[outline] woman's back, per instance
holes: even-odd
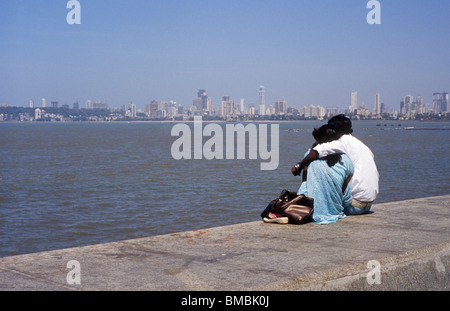
[[[314,198],[314,212],[313,217],[315,222],[321,224],[325,224],[336,221],[340,218],[345,218],[344,207],[351,203],[351,187],[347,187],[343,192],[343,186],[346,179],[353,174],[354,168],[351,159],[345,154],[340,154],[341,159],[330,166],[326,158],[320,159],[312,162],[308,167],[308,176],[307,181],[303,183],[298,192],[300,194],[304,194],[310,197]]]

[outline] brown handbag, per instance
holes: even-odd
[[[309,222],[313,220],[312,217],[314,209],[314,199],[308,197],[304,195],[297,195],[297,193],[291,192],[285,189],[280,193],[280,196],[276,199],[271,201],[261,215],[262,219],[263,218],[267,217],[269,213],[279,214],[284,217],[288,217],[289,223],[294,224],[301,224]]]

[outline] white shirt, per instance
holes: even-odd
[[[352,185],[352,197],[357,200],[363,202],[374,202],[379,192],[379,174],[374,160],[374,156],[370,149],[366,145],[356,138],[349,134],[345,134],[339,139],[331,142],[320,144],[313,148],[318,152],[320,158],[336,153],[344,153],[348,155],[353,162],[355,168],[351,183]]]

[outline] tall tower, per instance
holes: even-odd
[[[265,88],[262,84],[259,89],[259,115],[265,115],[265,96]]]
[[[200,89],[202,90],[198,90],[198,96],[197,96],[199,100],[199,105],[198,110],[199,110],[207,109],[207,102],[208,96],[207,98],[206,90]]]
[[[232,100],[230,100],[230,96],[227,94],[222,97],[221,108],[221,115],[224,117],[228,116],[233,114],[234,106],[234,104]]]
[[[423,96],[419,94],[417,97],[416,102],[414,109],[416,113],[420,114],[424,114]]]
[[[441,111],[444,112],[448,112],[449,110],[449,96],[448,92],[444,92],[443,91],[442,96]]]
[[[130,101],[131,116],[133,118],[137,117],[136,116],[136,105],[131,103]]]
[[[150,104],[150,117],[152,118],[156,118],[157,116],[158,107],[159,105],[157,101],[156,100],[152,100],[152,102]]]
[[[206,90],[200,89],[199,89],[197,93],[197,97],[193,99],[193,106],[195,106],[197,110],[204,114],[206,113],[210,115],[212,114],[212,100],[211,98],[207,96]]]
[[[376,115],[380,115],[381,113],[381,105],[380,94],[378,93],[375,94],[374,103],[374,114]]]
[[[239,111],[243,114],[245,109],[245,105],[244,98],[241,98],[240,101],[239,107]]]
[[[400,112],[407,115],[411,115],[413,106],[414,99],[412,95],[405,95],[403,99],[403,111]]]
[[[357,94],[358,96],[357,92],[352,92],[351,95],[351,102],[349,107],[350,113],[351,114],[353,114],[358,107],[357,100]]]

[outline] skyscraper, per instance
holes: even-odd
[[[207,96],[206,90],[200,89],[199,88],[196,99],[195,97],[193,101],[193,106],[195,106],[197,111],[201,112],[203,114],[207,114],[211,115],[212,113],[212,102],[211,98]]]
[[[358,103],[357,99],[358,95],[357,92],[352,92],[351,95],[351,102],[349,108],[350,114],[354,114],[358,107]]]
[[[440,113],[441,109],[442,94],[440,93],[434,93],[433,96],[433,113],[437,114]]]
[[[414,107],[415,113],[418,114],[422,114],[424,113],[423,96],[419,94],[417,97]]]
[[[381,105],[380,94],[378,93],[375,94],[374,103],[374,114],[376,115],[380,115],[381,113]]]
[[[230,100],[230,96],[227,94],[223,96],[221,104],[221,115],[224,117],[228,116],[233,115],[234,111],[234,101],[232,100]]]
[[[152,102],[150,104],[149,114],[150,118],[156,118],[157,116],[158,106],[158,102],[156,100],[152,100]]]
[[[259,115],[265,115],[265,106],[266,108],[265,101],[266,101],[265,96],[265,88],[262,84],[259,89]]]
[[[448,112],[449,106],[449,96],[448,92],[443,92],[442,94],[441,111],[444,112]]]
[[[414,99],[412,95],[407,95],[403,97],[403,99],[400,104],[400,114],[405,115],[411,115],[413,111],[414,101]]]
[[[136,116],[136,105],[131,103],[129,103],[130,107],[131,115],[132,118],[135,118]]]
[[[437,114],[443,112],[447,112],[448,110],[449,96],[448,92],[445,92],[441,93],[434,93],[433,96],[433,112]]]
[[[241,114],[244,114],[245,109],[245,105],[244,98],[241,98],[240,101],[239,106],[239,110]]]
[[[287,112],[287,104],[286,100],[277,100],[275,103],[275,114],[280,115],[286,114]]]

